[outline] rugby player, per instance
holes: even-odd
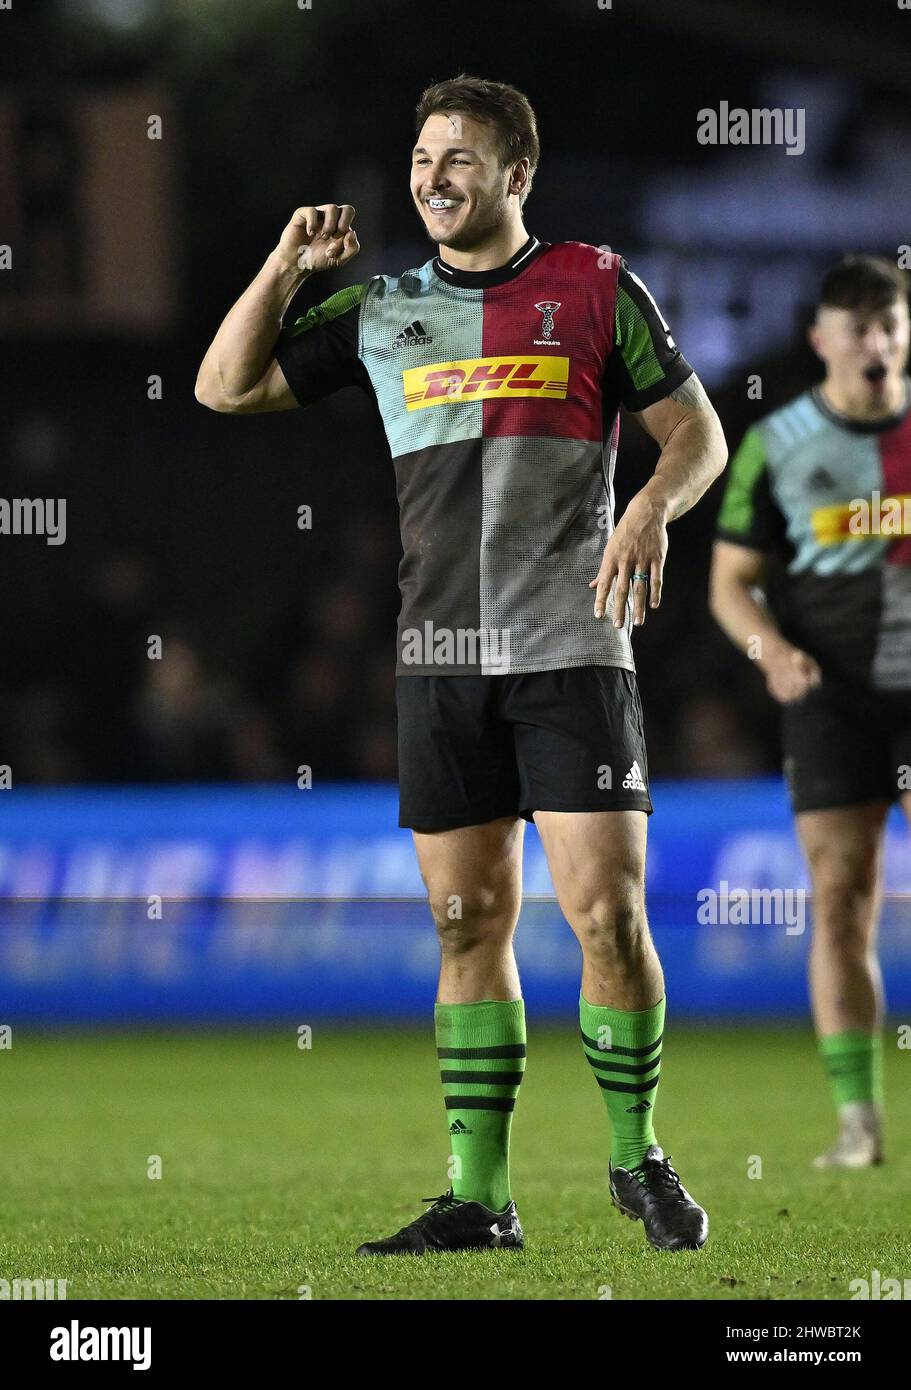
[[[750,427],[732,461],[718,523],[711,578],[711,611],[732,641],[755,657],[772,697],[781,704],[784,771],[812,886],[813,924],[809,971],[813,1019],[837,1112],[838,1132],[834,1147],[812,1160],[818,1168],[864,1168],[883,1159],[881,1053],[884,1000],[875,942],[884,829],[891,803],[899,801],[911,819],[911,528],[905,499],[911,498],[911,385],[905,373],[909,344],[908,284],[896,264],[870,256],[850,256],[826,273],[809,339],[825,368],[824,380]],[[765,594],[774,584],[776,555],[786,562],[780,597],[769,606]]]
[[[305,406],[346,385],[359,384],[376,400],[395,465],[403,549],[397,671],[401,826],[410,827],[442,947],[435,1026],[451,1149],[452,1187],[408,1227],[360,1247],[361,1255],[522,1246],[522,1232],[509,1184],[509,1132],[526,1056],[525,1016],[512,942],[520,905],[524,822],[535,820],[559,902],[583,950],[580,1011],[583,1050],[606,1102],[611,1128],[609,1180],[613,1201],[658,1248],[699,1248],[708,1223],[657,1142],[653,1124],[665,1014],[664,980],[645,917],[644,882],[647,819],[652,807],[630,632],[660,600],[669,523],[694,505],[725,465],[726,451],[718,418],[645,287],[617,253],[581,242],[547,243],[526,230],[522,212],[540,156],[535,115],[526,97],[512,86],[463,75],[425,90],[417,109],[410,198],[436,253],[421,267],[353,284],[282,328],[289,299],[308,275],[347,265],[359,251],[351,204],[299,207],[257,277],[222,323],[200,368],[196,397],[215,410],[242,413]],[[613,477],[622,401],[662,449],[653,475],[613,525]]]

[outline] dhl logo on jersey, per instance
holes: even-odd
[[[815,539],[819,545],[832,545],[858,539],[879,538],[898,538],[911,535],[911,494],[900,494],[883,497],[875,489],[871,498],[858,498],[849,503],[832,505],[816,509],[810,516]]]
[[[569,358],[549,355],[514,355],[510,356],[495,356],[433,364],[402,370],[404,397],[408,411],[457,401],[534,396],[549,399],[566,399],[568,386]]]

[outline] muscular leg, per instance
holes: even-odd
[[[578,940],[583,954],[582,993],[590,1003],[628,1011],[640,1011],[654,1006],[664,995],[664,982],[660,963],[650,936],[645,912],[644,885],[647,816],[638,810],[583,813],[537,812],[534,818],[545,848],[554,887],[562,910]]]
[[[811,877],[814,909],[809,971],[812,1011],[820,1048],[831,1077],[843,1134],[836,1148],[816,1161],[819,1166],[864,1166],[879,1156],[878,1050],[883,1016],[882,981],[876,954],[876,941],[884,823],[888,810],[887,802],[873,802],[848,807],[798,813],[795,821]]]
[[[450,1173],[453,1195],[460,1200],[479,1202],[499,1215],[510,1204],[509,1139],[512,1114],[525,1066],[525,1018],[512,942],[521,903],[521,871],[524,822],[510,817],[471,827],[432,833],[414,833],[415,845],[441,947],[441,967],[435,1026],[450,1137]]]
[[[514,818],[504,818],[480,825],[431,833],[412,832],[421,871],[442,949],[438,1003],[457,1004],[485,1000],[516,1000],[521,993],[512,943],[521,903],[521,876],[524,821]]]
[[[535,820],[544,845],[559,904],[580,944],[583,956],[580,1019],[584,1051],[604,1096],[611,1124],[611,1162],[627,1169],[637,1167],[656,1140],[652,1121],[660,1064],[664,1014],[664,984],[662,971],[648,928],[643,897],[647,816],[639,810],[588,813],[536,812]]]

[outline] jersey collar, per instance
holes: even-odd
[[[522,273],[534,258],[546,249],[549,244],[532,235],[506,264],[484,271],[471,272],[454,267],[445,262],[440,256],[435,257],[431,263],[436,276],[445,283],[466,288],[486,288],[505,283]]]
[[[904,377],[905,395],[903,404],[894,415],[877,420],[861,420],[843,414],[837,411],[829,404],[818,385],[811,387],[811,396],[819,411],[830,421],[853,433],[881,433],[892,429],[901,424],[911,408],[911,379]]]

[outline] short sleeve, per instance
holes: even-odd
[[[273,354],[299,404],[308,405],[350,385],[357,385],[371,391],[369,377],[359,355],[359,330],[360,308],[368,285],[360,284],[338,292],[282,328]]]
[[[786,544],[786,520],[772,496],[765,445],[760,430],[754,426],[747,431],[727,470],[727,482],[716,525],[716,534],[718,539],[766,552],[778,551]]]
[[[626,261],[620,260],[616,298],[614,346],[605,366],[605,383],[628,410],[638,412],[671,394],[693,373],[693,369],[683,356],[671,335],[669,327],[645,284],[631,271]]]

